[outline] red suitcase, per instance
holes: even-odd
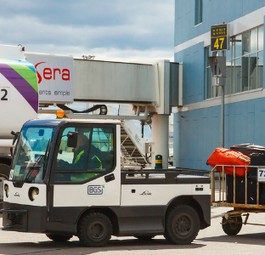
[[[233,165],[231,166],[225,166],[224,169],[225,173],[232,175],[235,168],[235,173],[238,176],[244,176],[246,168],[244,167],[236,167],[234,168],[233,166],[248,166],[250,163],[250,157],[249,157],[238,151],[236,151],[224,148],[216,148],[212,154],[210,156],[207,161],[207,164],[211,166],[211,167],[215,167],[217,165]],[[222,171],[222,167],[221,166],[217,166],[217,171]]]

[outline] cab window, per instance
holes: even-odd
[[[62,182],[81,183],[98,177],[112,171],[114,168],[114,155],[115,151],[114,144],[114,127],[107,127],[102,125],[102,126],[85,127],[81,126],[73,127],[67,127],[61,132],[59,143],[59,147],[56,155],[54,179],[55,182]]]

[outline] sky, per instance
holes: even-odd
[[[174,55],[174,0],[63,0],[0,0],[1,5],[0,12],[0,44],[9,45],[24,45],[27,52],[38,52],[65,55],[70,55],[75,57],[92,56],[98,60],[142,62],[147,62],[151,63],[161,59],[168,59],[173,61]]]

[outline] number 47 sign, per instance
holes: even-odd
[[[265,182],[265,168],[258,168],[258,174],[257,172],[258,182]]]
[[[211,26],[211,50],[214,51],[225,50],[229,49],[229,40],[228,29],[228,25],[226,24],[220,24],[222,25],[217,25]]]

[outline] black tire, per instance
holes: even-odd
[[[73,237],[71,236],[73,235],[69,235],[55,234],[46,234],[46,236],[50,239],[55,242],[66,242]]]
[[[10,166],[6,165],[7,164],[0,163],[0,177],[5,178],[3,179],[8,179],[9,177],[10,170]]]
[[[80,241],[84,246],[95,247],[100,247],[106,245],[109,240],[110,240],[112,232],[112,224],[110,220],[105,214],[101,213],[94,212],[88,214],[81,219],[78,230],[78,237]]]
[[[234,216],[236,217],[231,217],[227,219],[224,216],[222,219],[222,226],[223,230],[227,235],[232,236],[236,236],[240,231],[242,227],[242,217],[240,216]]]
[[[165,237],[170,243],[175,244],[190,244],[196,237],[199,231],[200,227],[200,221],[199,217],[197,213],[191,206],[187,205],[178,205],[180,206],[172,207],[170,210],[167,215],[166,221],[165,232]]]
[[[136,238],[143,242],[147,242],[151,240],[156,236],[154,235],[138,235],[134,237]]]

